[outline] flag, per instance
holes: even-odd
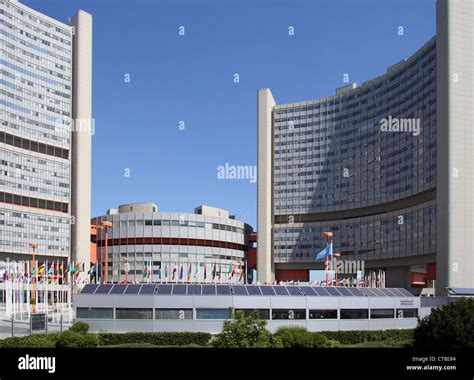
[[[192,281],[191,280],[192,270],[192,263],[190,262],[188,270],[188,282]]]
[[[144,264],[143,275],[143,279],[145,279],[148,275],[148,264],[146,261]]]
[[[244,270],[242,266],[240,269],[239,283],[241,281],[244,273]]]
[[[235,276],[236,272],[236,266],[234,263],[232,267],[231,277]]]
[[[227,270],[229,277],[228,276],[229,280],[232,276],[232,265],[233,264],[229,263],[228,272]]]
[[[213,267],[212,274],[212,279],[214,280],[216,276],[216,264],[215,262]]]
[[[158,266],[157,271],[158,278],[161,280],[161,269],[160,268],[162,267]]]
[[[332,240],[324,249],[315,256],[315,259],[316,261],[324,259],[329,256],[332,256],[333,253]]]
[[[207,278],[207,267],[205,263],[204,265],[204,280],[208,279]]]
[[[183,264],[181,264],[181,266],[179,278],[181,281],[183,278]]]
[[[172,281],[173,279],[174,281],[175,277],[177,270],[177,265],[175,264],[173,268],[172,275]]]
[[[38,267],[38,274],[42,275],[44,272],[44,263],[42,264]]]

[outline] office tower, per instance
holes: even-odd
[[[29,8],[17,1],[0,0],[0,120],[0,186],[0,260],[30,260],[32,249],[29,243],[37,243],[36,253],[39,262],[71,259],[77,262],[84,262],[86,269],[89,264],[90,175],[90,145],[93,128],[91,112],[91,52],[92,16],[83,11],[78,11],[70,25],[63,23]]]
[[[474,135],[472,130],[474,95],[474,2],[461,0],[438,0],[437,5],[436,35],[410,57],[389,67],[384,74],[358,85],[354,83],[336,89],[335,94],[319,99],[278,105],[269,89],[258,90],[258,195],[257,230],[258,236],[257,267],[259,280],[309,280],[309,270],[323,268],[313,258],[325,245],[324,232],[333,232],[334,249],[344,261],[363,261],[367,270],[384,270],[386,286],[432,286],[442,295],[445,287],[474,287],[474,265],[472,248],[474,244]]]

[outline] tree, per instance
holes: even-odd
[[[278,339],[274,339],[271,334],[266,328],[266,321],[260,319],[258,311],[254,311],[246,317],[242,311],[235,311],[234,315],[232,320],[225,321],[222,332],[218,335],[212,343],[213,347],[224,348],[239,348],[262,347],[274,347],[281,346],[281,341]]]
[[[425,348],[474,348],[474,298],[462,298],[446,305],[440,306],[432,310],[429,315],[418,321],[418,325],[414,332],[415,346]]]

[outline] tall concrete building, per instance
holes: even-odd
[[[38,261],[61,259],[65,261],[69,258],[89,266],[91,143],[93,128],[91,111],[92,33],[92,16],[79,10],[70,24],[65,24],[38,12],[14,0],[0,0],[0,225],[0,260],[28,260],[32,252],[31,243],[38,243],[36,250]]]
[[[258,236],[257,267],[259,281],[298,279],[309,279],[309,269],[322,269],[313,256],[325,246],[323,232],[330,231],[334,233],[334,250],[341,254],[341,260],[363,260],[367,269],[384,270],[387,287],[435,286],[439,295],[448,287],[474,287],[474,131],[474,2],[462,0],[437,0],[436,35],[410,57],[389,67],[384,74],[359,85],[354,83],[335,90],[335,94],[321,99],[285,104],[276,104],[271,91],[266,89],[258,90],[258,198],[257,227]]]

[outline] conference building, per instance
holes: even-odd
[[[257,267],[258,281],[309,279],[309,269],[322,269],[323,263],[315,262],[315,254],[325,246],[326,241],[323,232],[332,232],[334,251],[340,254],[339,260],[363,262],[366,270],[382,270],[385,275],[385,287],[433,287],[440,296],[446,287],[474,288],[474,129],[474,2],[459,0],[437,0],[436,34],[412,55],[388,68],[384,74],[360,84],[348,84],[324,98],[278,105],[270,89],[258,90],[258,209],[257,226],[258,236]]]
[[[248,242],[247,236],[253,231],[250,226],[232,216],[226,210],[203,205],[196,208],[193,213],[159,212],[157,204],[151,203],[134,203],[119,206],[118,209],[109,209],[106,215],[93,218],[90,225],[96,229],[93,241],[92,257],[97,264],[92,280],[99,283],[147,282],[180,283],[245,283],[247,278],[246,257]]]
[[[76,262],[83,262],[87,268],[89,264],[91,140],[92,131],[91,104],[92,16],[80,9],[68,24],[53,19],[13,0],[0,0],[0,246],[0,260],[30,260],[34,248],[39,262],[62,260],[66,261],[71,255]]]

